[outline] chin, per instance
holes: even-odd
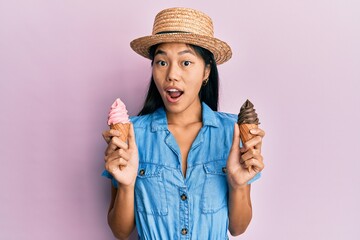
[[[163,104],[165,105],[165,109],[167,112],[174,113],[180,113],[184,111],[185,109],[182,107],[178,105],[170,104]]]

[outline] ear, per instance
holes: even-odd
[[[204,80],[208,79],[211,71],[211,67],[210,64],[206,64],[205,66],[204,73],[204,79],[202,80]]]

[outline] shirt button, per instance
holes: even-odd
[[[182,236],[183,235],[186,235],[188,232],[187,228],[183,228],[181,231]]]
[[[142,168],[139,172],[140,176],[143,176],[145,174],[145,170],[143,169]]]
[[[227,173],[227,171],[226,167],[223,167],[222,170],[223,173]]]
[[[185,201],[186,199],[187,201],[187,196],[184,194],[181,195],[181,200]]]

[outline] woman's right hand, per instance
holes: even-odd
[[[105,152],[105,168],[117,181],[121,185],[126,186],[130,186],[134,187],[137,175],[139,161],[138,156],[138,151],[135,139],[133,124],[131,124],[129,133],[128,138],[128,143],[123,142],[120,138],[120,132],[116,130],[111,129],[103,132],[103,136],[105,140],[108,144],[107,148]]]

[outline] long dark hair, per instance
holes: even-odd
[[[210,64],[210,73],[207,84],[202,86],[199,92],[200,101],[205,103],[214,111],[218,111],[219,86],[219,77],[217,67],[213,54],[208,50],[198,46],[189,44],[189,46],[195,50],[197,54],[198,54],[204,59],[205,65]],[[154,80],[152,75],[146,98],[142,110],[138,114],[138,116],[149,114],[153,112],[160,107],[164,107],[164,104],[155,84]],[[152,60],[151,65],[153,65],[153,61],[156,49],[157,49],[158,45],[155,45],[150,48],[150,56]]]

